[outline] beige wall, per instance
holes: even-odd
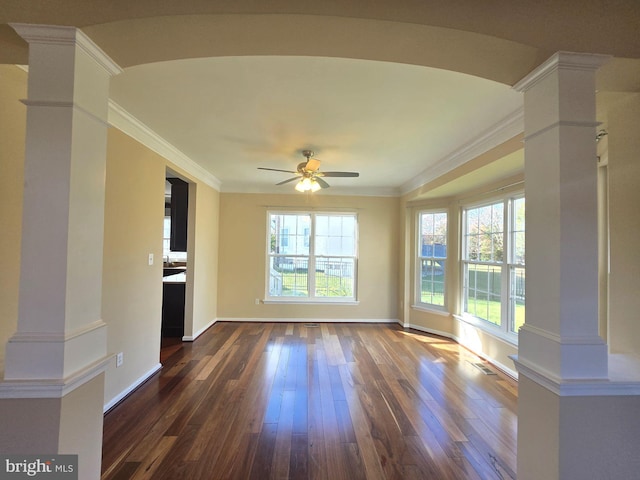
[[[187,301],[185,315],[185,337],[197,334],[215,320],[217,304],[218,221],[219,193],[183,171],[146,147],[117,129],[110,128],[108,140],[105,212],[105,236],[103,282],[103,320],[108,324],[108,351],[112,354],[124,352],[124,365],[118,368],[111,362],[106,373],[105,400],[106,406],[158,366],[161,329],[162,285],[162,248],[165,180],[167,167],[190,183],[190,211]],[[154,254],[154,266],[148,266],[148,255]]]
[[[162,240],[164,209],[165,160],[118,130],[110,127],[108,135],[106,185],[102,315],[108,326],[108,353],[124,352],[124,365],[115,369],[115,361],[111,362],[106,373],[105,402],[106,404],[159,363],[162,293]],[[151,252],[155,259],[154,266],[148,266],[148,256]]]
[[[20,274],[20,264],[24,157],[26,114],[26,107],[19,101],[27,97],[27,74],[16,66],[8,65],[0,65],[0,184],[0,223],[2,230],[0,237],[0,250],[2,257],[2,275],[0,275],[0,371],[4,371],[5,344],[17,328],[19,280]]]
[[[219,192],[205,184],[193,180],[190,189],[190,198],[189,207],[190,218],[188,266],[188,280],[187,297],[192,292],[191,303],[187,302],[185,329],[185,337],[195,337],[215,321],[217,315],[218,297],[218,232],[220,197]]]
[[[218,317],[224,319],[274,319],[278,318],[327,319],[397,320],[398,316],[397,295],[399,228],[399,200],[395,198],[372,197],[330,196],[323,193],[313,196],[298,194],[266,195],[222,193],[221,198],[220,221],[219,307]],[[265,279],[267,211],[270,207],[283,209],[352,210],[358,214],[359,230],[358,287],[358,305],[255,304],[255,299],[263,299],[265,295]]]
[[[640,190],[637,185],[640,174],[640,93],[612,96],[607,109],[608,152],[609,234],[610,247],[609,314],[608,339],[612,353],[629,353],[640,354],[640,323],[637,318],[640,307],[640,295],[638,295],[638,281],[640,277]]]

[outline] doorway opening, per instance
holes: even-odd
[[[165,207],[163,242],[163,289],[161,337],[163,345],[170,343],[181,343],[185,330],[185,315],[188,249],[189,184],[167,169],[165,184]]]

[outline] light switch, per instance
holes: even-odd
[[[153,265],[154,261],[154,257],[153,253],[150,253],[148,257],[148,264],[149,266]]]

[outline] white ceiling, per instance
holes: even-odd
[[[302,159],[301,150],[313,149],[324,171],[346,170],[360,172],[360,178],[328,178],[332,188],[321,193],[398,194],[452,153],[522,107],[522,96],[506,85],[458,73],[419,66],[364,60],[319,57],[246,56],[179,60],[131,67],[112,79],[111,99],[221,181],[223,192],[272,192],[293,193],[293,183],[276,187],[275,183],[289,178],[286,173],[260,171],[257,166],[293,170]]]

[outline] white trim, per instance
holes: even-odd
[[[436,162],[411,180],[403,184],[400,190],[403,195],[408,193],[470,161],[500,144],[524,132],[524,106],[519,108],[473,138],[446,156]]]
[[[107,73],[112,76],[123,73],[123,69],[114,61],[97,45],[83,32],[79,28],[76,31],[76,44],[97,63],[104,68]]]
[[[336,318],[300,318],[302,317],[286,318],[281,317],[273,318],[254,318],[225,317],[216,319],[219,322],[244,322],[267,323],[378,323],[382,324],[393,323],[400,323],[399,319],[382,318],[382,319],[349,318],[338,319]]]
[[[302,300],[307,297],[270,297],[270,299],[262,299],[260,303],[267,304],[294,304],[301,305],[299,304],[318,305],[359,305],[359,301],[350,299],[342,300],[338,299],[342,297],[325,297],[329,300],[319,300],[319,297],[314,297],[308,300]]]
[[[110,99],[108,103],[109,108],[108,117],[108,123],[141,143],[168,160],[178,167],[200,180],[217,191],[221,191],[221,184],[220,180],[158,134],[114,101]]]
[[[79,28],[68,26],[15,23],[10,23],[10,26],[25,40],[30,44],[61,45],[75,45],[79,47],[111,76],[122,73],[123,69],[114,61],[98,46],[85,34]]]
[[[442,309],[438,309],[437,306],[429,306],[426,304],[413,304],[409,307],[415,310],[433,314],[441,316],[449,317],[452,315],[449,311]]]
[[[461,341],[461,339],[454,334],[409,323],[402,326],[423,332],[451,339],[476,355],[490,363],[515,380],[518,380],[518,372],[512,369],[492,358],[485,353],[472,348]]]
[[[568,336],[569,335],[562,336],[556,333],[538,327],[530,323],[526,323],[519,329],[523,332],[529,332],[538,336],[557,343],[564,345],[599,345],[604,343],[604,340],[598,335],[590,335]]]
[[[608,356],[607,346],[603,339],[596,335],[580,335],[576,336],[562,335],[525,323],[519,332],[519,339],[518,361],[530,370],[534,370],[535,374],[530,372],[530,376],[537,376],[547,377],[546,381],[539,379],[538,383],[557,387],[548,388],[559,390],[559,385],[607,381],[609,377]]]
[[[115,397],[103,406],[103,414],[110,410],[123,400],[141,385],[158,372],[162,368],[162,364],[158,363],[151,369],[144,374],[135,381],[128,387],[121,392]]]
[[[100,374],[105,372],[112,356],[107,356],[100,360],[93,363],[63,379],[49,380],[6,380],[0,383],[0,398],[61,398],[88,382]]]
[[[518,357],[518,355],[514,355],[510,357],[514,362],[519,373],[524,375],[531,380],[559,396],[635,396],[640,395],[640,381],[628,380],[596,379],[576,380],[566,380],[562,381],[548,371],[541,371],[540,366],[535,366]]]
[[[404,328],[408,328],[420,331],[424,333],[440,336],[451,339],[460,344],[459,338],[455,335],[451,333],[439,330],[421,326],[409,323],[404,323],[406,324],[401,324]]]
[[[9,342],[16,343],[31,343],[35,342],[46,343],[63,343],[75,338],[107,326],[105,322],[101,319],[100,319],[69,332],[16,332],[9,340]]]
[[[609,61],[613,57],[606,55],[568,52],[564,51],[560,51],[555,53],[521,80],[515,84],[512,88],[519,92],[525,92],[537,84],[553,72],[560,69],[595,71],[600,67]]]
[[[71,331],[53,332],[17,332],[6,343],[4,380],[8,382],[28,382],[62,384],[68,383],[67,379],[73,378],[88,368],[96,362],[100,362],[106,356],[106,335],[107,325],[100,318]],[[34,358],[43,360],[34,363]]]
[[[525,135],[524,140],[526,142],[531,140],[535,138],[544,133],[556,128],[565,127],[575,127],[582,128],[595,129],[603,123],[596,121],[591,122],[565,121],[561,120],[553,123],[547,126],[529,134]]]
[[[182,341],[188,342],[192,342],[212,326],[219,320],[217,319],[213,319],[207,324],[195,333],[196,334],[190,335],[186,335],[182,337]]]

